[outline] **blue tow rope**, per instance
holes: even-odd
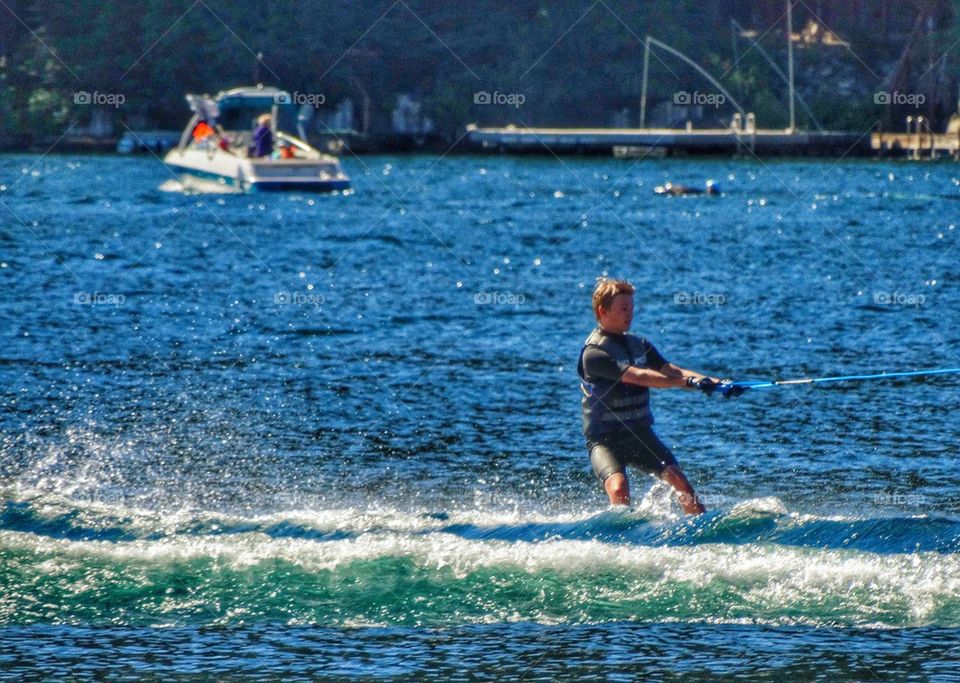
[[[737,395],[749,389],[760,389],[791,385],[814,384],[849,381],[863,381],[868,380],[926,376],[954,374],[960,374],[960,368],[940,369],[855,375],[773,381],[727,381],[720,384],[717,389],[722,395],[728,398],[732,395]]]

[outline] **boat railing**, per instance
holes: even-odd
[[[277,137],[279,142],[292,146],[303,152],[309,157],[318,157],[319,153],[316,149],[302,140],[296,137],[283,132],[284,131],[278,131]]]
[[[178,152],[183,153],[189,145],[193,139],[192,135],[193,131],[200,120],[199,114],[194,114],[185,128],[182,133],[177,147]]]
[[[197,140],[193,137],[193,132],[200,121],[200,117],[196,114],[182,133],[177,149],[181,153],[190,147],[211,152],[218,148],[240,157],[248,157],[249,148],[252,143],[252,135],[250,131],[240,130],[223,130],[218,128],[217,134]],[[292,146],[302,153],[298,158],[316,160],[322,158],[322,154],[309,144],[294,136],[281,131],[277,131],[276,140],[277,146]],[[227,144],[223,145],[224,140]]]

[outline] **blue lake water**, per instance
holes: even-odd
[[[634,327],[677,364],[736,379],[785,378],[960,366],[960,172],[956,165],[855,161],[664,160],[366,157],[343,160],[355,191],[335,196],[185,194],[155,158],[0,155],[0,677],[170,678],[178,675],[469,679],[570,677],[608,679],[957,680],[960,676],[960,425],[957,377],[758,389],[732,401],[681,391],[654,392],[657,429],[711,509],[703,518],[683,518],[660,486],[636,476],[634,510],[609,510],[582,447],[575,365],[581,343],[593,326],[589,295],[597,275],[627,276],[639,287]],[[667,181],[699,185],[717,179],[723,197],[659,197],[652,188]]]

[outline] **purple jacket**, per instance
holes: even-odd
[[[273,150],[272,132],[269,126],[262,125],[258,125],[254,131],[252,136],[253,142],[251,149],[251,156],[259,158],[269,156]]]

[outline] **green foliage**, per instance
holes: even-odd
[[[462,125],[470,123],[475,115],[470,105],[473,100],[473,93],[462,84],[452,83],[441,86],[424,102],[436,120],[440,122],[441,132],[445,137],[455,139],[461,135],[463,131]],[[464,122],[459,125],[451,122]]]
[[[10,135],[16,132],[14,102],[13,93],[5,80],[0,79],[0,136],[6,135]]]
[[[883,108],[873,103],[872,98],[865,97],[857,98],[841,98],[836,96],[820,95],[811,103],[811,107],[825,129],[855,131],[862,132],[867,130],[883,118]]]
[[[0,86],[0,126],[49,132],[90,111],[76,110],[65,118],[62,107],[73,108],[73,93],[80,90],[122,94],[126,102],[117,115],[141,114],[153,125],[178,129],[188,113],[182,96],[187,92],[208,92],[256,82],[324,96],[329,108],[351,96],[359,113],[364,95],[370,97],[374,130],[387,129],[398,93],[421,95],[428,113],[447,137],[459,137],[466,123],[540,125],[606,125],[614,111],[639,109],[645,35],[654,35],[707,67],[765,127],[785,127],[788,117],[785,85],[746,43],[738,47],[739,61],[734,62],[729,21],[734,4],[742,21],[748,4],[703,0],[651,3],[616,0],[593,4],[566,0],[476,0],[468,4],[425,0],[353,2],[349,0],[236,0],[231,2],[176,0],[8,0],[4,5],[24,21],[9,21],[0,6],[0,58],[8,60]],[[882,44],[866,29],[845,36],[857,40],[855,57],[845,48],[803,49],[798,54],[798,86],[824,125],[858,130],[872,123],[878,114],[861,94],[877,85],[858,60],[871,64],[878,73],[902,50],[902,45]],[[650,68],[649,107],[671,99],[676,91],[712,90],[703,77],[671,55],[656,50]],[[818,87],[826,66],[838,63],[864,85],[842,98]],[[476,105],[472,97],[479,91],[521,94],[526,100],[521,108]],[[933,43],[946,48],[960,36],[956,20],[942,23]],[[763,40],[775,60],[786,64],[775,30]],[[943,3],[948,16],[960,17],[960,0]],[[809,127],[798,107],[798,122]],[[938,84],[947,92],[954,84]]]
[[[63,129],[67,121],[70,111],[66,98],[62,92],[45,88],[36,88],[29,94],[24,125],[25,129],[32,131],[36,135],[52,135]]]

